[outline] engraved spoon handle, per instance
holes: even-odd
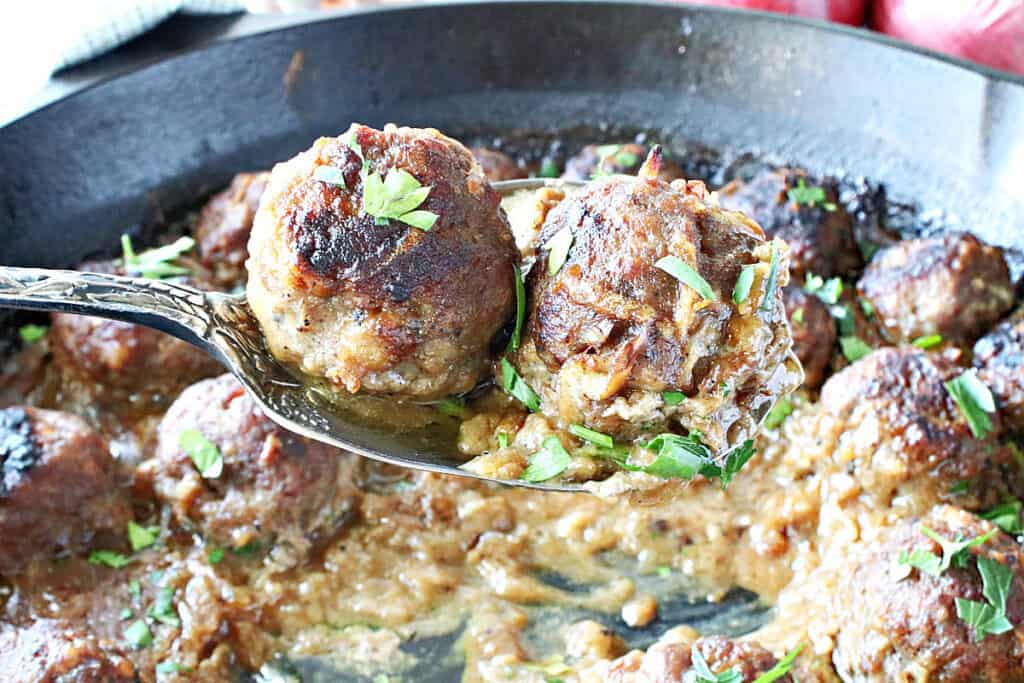
[[[166,281],[126,277],[99,273],[0,266],[0,306],[38,311],[72,313],[104,317],[156,328],[195,345],[208,349],[212,316],[205,295],[196,289]]]

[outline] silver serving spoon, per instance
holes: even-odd
[[[459,456],[452,434],[439,436],[436,429],[383,429],[363,413],[338,406],[323,389],[303,383],[276,361],[266,348],[260,328],[243,296],[204,291],[167,281],[74,271],[0,266],[0,307],[91,315],[147,326],[170,334],[196,346],[220,361],[248,390],[269,418],[290,431],[376,460],[401,466],[539,489],[582,492],[581,485],[531,483],[518,480],[495,480],[458,468],[467,458]],[[561,181],[533,179],[492,183],[505,199],[515,193],[568,184]]]

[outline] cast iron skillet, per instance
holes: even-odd
[[[698,142],[727,157],[747,151],[804,164],[817,171],[868,177],[886,184],[893,196],[917,202],[933,226],[968,228],[991,243],[1024,248],[1024,81],[914,50],[862,32],[776,16],[664,4],[617,2],[507,2],[434,5],[305,18],[216,20],[232,37],[96,84],[0,128],[0,264],[62,267],[116,244],[121,232],[151,227],[225,182],[237,171],[266,168],[308,146],[313,137],[341,132],[352,121],[435,126],[460,138],[585,127],[651,131],[669,147],[686,150]],[[616,629],[643,647],[672,624],[683,622],[729,633],[749,629],[759,611],[746,593],[719,605],[678,601],[663,605],[662,618],[644,630]],[[416,641],[408,648],[425,659],[409,680],[453,680],[459,666],[440,664],[452,639]],[[175,20],[182,33],[162,33],[165,48],[211,38],[209,26]],[[137,46],[126,50],[134,59],[147,59]],[[79,72],[95,77],[95,64]],[[326,673],[324,680],[351,680]]]

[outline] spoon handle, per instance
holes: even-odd
[[[194,345],[207,346],[208,332],[212,324],[212,316],[204,293],[193,288],[166,281],[126,277],[99,273],[0,266],[0,307],[91,315],[140,324],[166,332]]]

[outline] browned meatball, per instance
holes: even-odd
[[[539,257],[528,278],[529,302],[523,343],[514,359],[525,381],[542,395],[542,411],[563,423],[579,423],[603,432],[626,437],[666,429],[672,422],[702,433],[706,443],[717,452],[750,436],[777,398],[797,386],[802,378],[793,353],[780,290],[788,281],[786,245],[767,243],[757,225],[738,213],[722,211],[703,200],[703,184],[668,183],[652,178],[619,176],[594,182],[563,201],[549,213],[541,231]],[[708,301],[696,290],[655,265],[666,256],[674,256],[699,273],[715,297]],[[552,276],[549,261],[552,242],[567,231],[575,238],[564,264]],[[733,288],[744,266],[752,265],[754,275],[749,295],[738,305],[733,300]],[[662,391],[682,391],[688,398],[672,406],[663,401]],[[766,297],[775,250],[776,287]]]
[[[352,455],[290,433],[268,420],[234,377],[226,375],[190,386],[173,404],[160,424],[156,458],[147,464],[142,474],[151,476],[157,496],[171,505],[178,522],[197,529],[208,541],[235,548],[255,543],[281,545],[300,555],[317,542],[329,539],[348,522],[358,495],[352,478],[359,459]],[[224,467],[218,477],[203,478],[182,446],[182,432],[196,430],[220,452]]]
[[[780,238],[789,244],[791,252],[791,270],[794,280],[802,282],[807,274],[815,274],[822,277],[853,276],[860,267],[862,260],[854,238],[854,221],[839,201],[839,189],[835,178],[813,176],[803,169],[783,168],[761,172],[748,181],[735,181],[718,191],[723,208],[741,211],[757,221],[768,236]],[[820,199],[803,196],[817,191],[823,193]],[[791,192],[799,201],[794,201],[790,196]]]
[[[992,391],[1000,414],[1007,428],[1019,434],[1024,434],[1024,307],[1015,313],[1013,317],[1003,322],[977,342],[974,347],[974,364],[978,369],[979,377]]]
[[[487,180],[491,182],[527,178],[527,173],[511,157],[499,151],[482,147],[474,147],[469,150],[482,169]]]
[[[40,620],[27,627],[19,629],[11,627],[0,633],[0,679],[6,683],[133,683],[136,679],[134,666],[116,646],[56,620]]]
[[[994,415],[995,433],[983,440],[974,438],[968,424],[943,385],[964,371],[947,355],[910,348],[886,348],[875,351],[830,378],[821,389],[821,412],[815,436],[830,452],[834,463],[850,474],[865,494],[879,499],[873,504],[880,510],[900,495],[904,505],[924,509],[938,502],[949,501],[974,510],[996,504],[1004,494],[1021,492],[1021,479],[1010,448],[997,441],[999,422]]]
[[[634,652],[621,658],[612,664],[603,680],[607,683],[671,683],[690,680],[684,677],[693,669],[693,651],[696,647],[713,674],[721,674],[731,670],[738,672],[743,683],[752,683],[757,677],[773,668],[777,662],[774,656],[756,643],[735,641],[722,636],[700,637],[693,643],[659,643],[652,646],[641,656]],[[793,680],[788,674],[773,680],[789,683]]]
[[[223,372],[222,366],[209,355],[185,342],[153,329],[128,323],[87,316],[54,314],[49,339],[54,359],[67,391],[83,391],[106,408],[122,411],[148,412],[165,407],[183,388],[196,380]],[[80,268],[87,271],[125,274],[112,263],[84,263]]]
[[[489,346],[513,313],[516,247],[497,192],[489,186],[480,167],[466,148],[435,130],[387,127],[381,132],[355,123],[342,138],[320,138],[309,151],[275,167],[254,225],[250,243],[248,299],[275,356],[313,376],[324,377],[341,389],[429,399],[470,390],[489,366]],[[416,210],[430,212],[438,218],[428,231],[395,219],[376,218],[366,213],[362,195],[367,183],[388,174],[400,177],[403,171],[430,192]],[[326,172],[342,175],[344,185],[316,179]]]
[[[953,506],[940,506],[919,521],[907,521],[885,531],[882,538],[861,548],[853,557],[837,600],[839,629],[832,658],[841,677],[847,682],[938,681],[945,683],[991,682],[1008,683],[1024,681],[1024,567],[1024,554],[1016,541],[998,531],[987,542],[971,549],[966,568],[953,565],[937,576],[898,564],[901,552],[926,551],[942,556],[942,548],[922,532],[925,527],[950,540],[976,538],[994,530],[995,526]],[[1006,616],[1015,628],[1009,632],[976,640],[971,627],[957,616],[956,597],[984,603],[981,578],[975,559],[981,557],[996,561],[1014,572],[1006,603]]]
[[[245,283],[245,262],[248,257],[247,244],[260,199],[269,179],[269,172],[256,173],[242,173],[235,176],[228,188],[213,196],[205,205],[200,213],[194,229],[202,264],[211,272],[214,281],[222,287],[231,288]]]
[[[33,558],[80,551],[101,531],[115,531],[121,533],[131,516],[128,504],[119,494],[115,476],[115,467],[105,440],[81,419],[71,414],[31,408],[11,407],[0,411],[0,573],[16,572]]]
[[[577,154],[567,160],[562,178],[584,181],[600,177],[619,174],[634,175],[638,172],[649,152],[646,146],[633,143],[619,144],[591,145],[586,146]],[[677,163],[664,158],[658,171],[658,179],[669,181],[683,178],[683,172]]]
[[[836,326],[828,307],[822,300],[798,287],[786,287],[784,291],[784,299],[793,339],[793,348],[804,370],[804,387],[817,388],[824,381],[836,341]]]
[[[894,342],[910,342],[920,337],[939,334],[945,339],[958,343],[969,343],[1008,312],[1013,304],[1015,294],[1001,249],[983,244],[972,235],[954,233],[945,236],[904,241],[877,253],[858,284],[859,293],[873,305],[884,333]]]

